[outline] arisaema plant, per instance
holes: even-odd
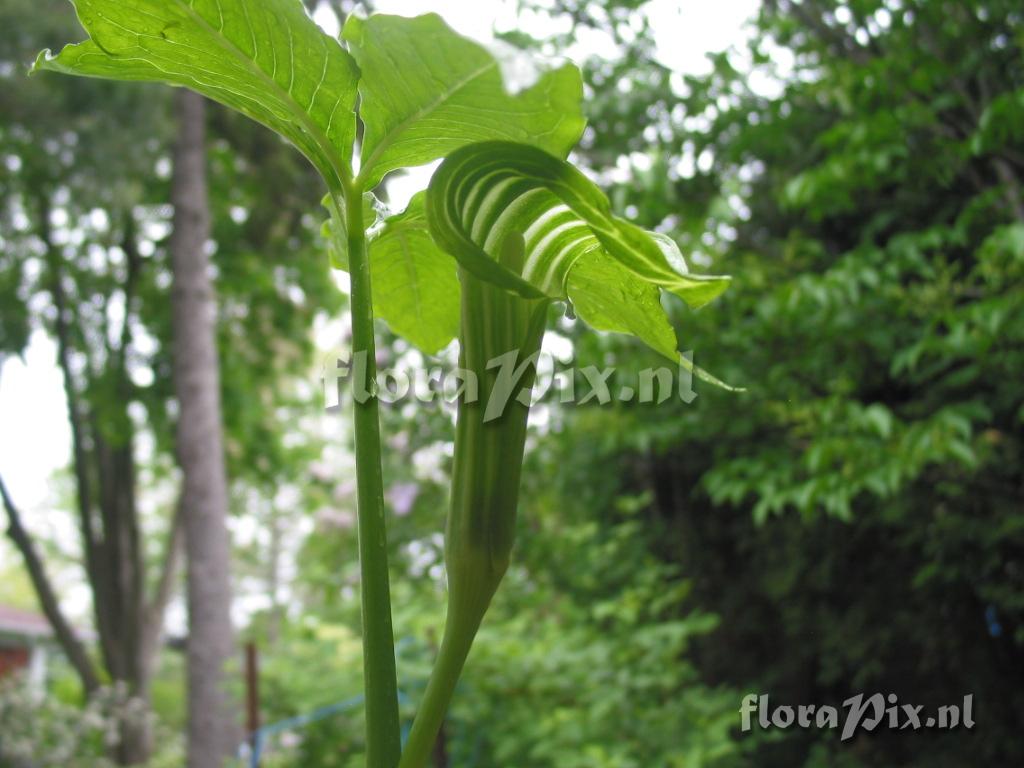
[[[430,354],[458,335],[462,367],[477,374],[478,398],[459,400],[446,553],[449,599],[446,628],[437,663],[404,751],[401,747],[389,588],[377,397],[356,400],[354,416],[366,699],[367,767],[424,766],[479,625],[508,564],[512,546],[529,405],[520,392],[531,385],[550,304],[571,301],[577,315],[596,329],[634,334],[663,355],[687,366],[659,300],[665,290],[697,308],[723,291],[728,279],[690,275],[677,246],[665,236],[644,231],[612,215],[603,193],[564,159],[583,131],[581,75],[572,64],[545,70],[530,86],[513,93],[504,86],[501,62],[486,49],[453,33],[437,15],[348,17],[339,41],[322,32],[295,0],[73,0],[88,40],[39,57],[34,69],[113,79],[160,82],[191,88],[266,125],[294,145],[319,171],[326,187],[334,263],[350,272],[353,354],[363,357],[361,389],[374,392],[374,313]],[[414,197],[405,211],[384,221],[368,241],[367,228],[377,222],[371,192],[390,172],[443,158],[427,189]],[[697,376],[720,383],[696,368]]]

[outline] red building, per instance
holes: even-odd
[[[23,672],[27,675],[30,685],[40,687],[45,683],[47,655],[48,650],[52,643],[52,630],[47,620],[43,615],[0,604],[0,679],[16,672]]]

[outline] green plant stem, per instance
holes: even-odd
[[[460,270],[461,290],[460,368],[473,372],[480,384],[479,398],[469,403],[464,395],[459,399],[450,507],[446,527],[445,556],[448,580],[448,611],[443,638],[429,682],[401,758],[400,768],[425,768],[479,626],[508,567],[514,538],[516,513],[529,407],[515,398],[521,388],[529,392],[537,369],[531,363],[509,387],[499,383],[499,375],[490,362],[509,353],[515,353],[515,369],[540,350],[548,301],[523,299]],[[504,250],[502,255],[517,269],[521,264],[523,243],[520,237],[514,248]],[[504,406],[498,414],[488,414],[488,406],[496,396]]]
[[[367,253],[361,189],[350,187],[344,193],[349,261],[354,375],[362,374],[362,381],[353,381],[354,391],[369,394],[366,398],[355,397],[354,422],[357,486],[358,546],[360,559],[366,726],[366,768],[396,768],[401,750],[396,670],[391,612],[386,525],[384,509],[379,411],[375,385],[376,368],[370,269]],[[356,364],[363,357],[364,365]]]
[[[450,612],[442,641],[434,667],[399,763],[399,768],[425,768],[431,756],[434,745],[443,723],[456,686],[483,616],[482,612],[473,617],[464,613],[457,615]]]

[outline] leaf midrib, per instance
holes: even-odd
[[[401,245],[401,250],[413,296],[416,316],[421,323],[424,322],[423,302],[421,297],[417,278],[418,274],[408,236],[407,231],[400,231],[398,235]]]
[[[337,181],[347,189],[352,185],[351,172],[343,158],[336,152],[328,137],[311,119],[309,113],[298,104],[290,93],[285,90],[234,43],[224,35],[222,31],[215,30],[203,16],[197,12],[191,3],[184,0],[172,0],[180,7],[210,34],[227,53],[241,62],[253,74],[267,85],[288,108],[314,140],[338,177]]]
[[[361,168],[358,178],[361,182],[375,170],[375,166],[383,152],[395,144],[398,137],[408,126],[441,107],[447,101],[477,79],[498,66],[497,62],[493,60],[486,63],[463,78],[446,91],[440,94],[434,99],[408,115],[386,134],[378,143]]]

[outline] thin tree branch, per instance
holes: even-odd
[[[1013,170],[1007,162],[1000,157],[995,157],[992,161],[998,177],[1003,185],[1003,193],[1007,203],[1018,222],[1024,222],[1024,199],[1022,199],[1020,184]]]
[[[99,676],[83,645],[76,635],[63,613],[42,561],[29,534],[22,524],[20,515],[11,498],[1,476],[0,491],[9,522],[7,534],[23,556],[24,562],[40,604],[55,633],[56,638],[79,677],[88,696],[100,687]]]
[[[162,639],[164,614],[171,595],[175,579],[177,575],[184,541],[183,509],[179,498],[175,507],[160,564],[159,576],[152,595],[146,605],[143,632],[143,646],[142,650],[143,664],[151,666],[156,656]]]
[[[110,577],[109,565],[101,550],[100,536],[95,524],[93,487],[89,461],[89,449],[93,442],[88,432],[89,427],[80,403],[78,387],[71,364],[72,334],[67,297],[64,289],[61,256],[53,242],[50,221],[51,206],[48,198],[41,193],[37,199],[39,222],[39,234],[45,248],[45,258],[50,271],[50,289],[56,311],[55,330],[58,352],[58,364],[62,372],[72,438],[73,466],[76,481],[77,501],[83,544],[85,565],[89,580],[93,587],[94,613],[104,655],[107,659],[116,654],[109,642],[114,633],[111,625],[108,582]]]
[[[135,222],[131,210],[124,213],[124,233],[122,239],[122,249],[126,256],[127,273],[123,289],[125,306],[125,313],[120,335],[118,350],[119,360],[118,369],[122,377],[119,386],[129,383],[127,372],[127,354],[132,340],[131,317],[131,307],[135,299],[142,261],[137,247]]]
[[[872,57],[868,50],[862,47],[851,37],[842,30],[828,25],[820,13],[800,3],[787,0],[781,10],[790,12],[819,38],[837,58],[848,58],[858,64],[863,65],[869,62]],[[779,0],[767,0],[766,5],[773,13],[780,13]]]
[[[63,275],[60,266],[60,257],[53,245],[49,221],[50,205],[48,200],[41,196],[38,201],[40,229],[40,236],[45,247],[46,259],[51,271],[50,290],[56,311],[55,330],[58,352],[58,364],[62,373],[72,436],[73,460],[76,479],[77,501],[85,543],[87,566],[91,572],[96,555],[97,536],[92,523],[92,483],[88,469],[86,429],[70,359],[71,349],[71,332],[68,317],[67,299],[62,281]]]

